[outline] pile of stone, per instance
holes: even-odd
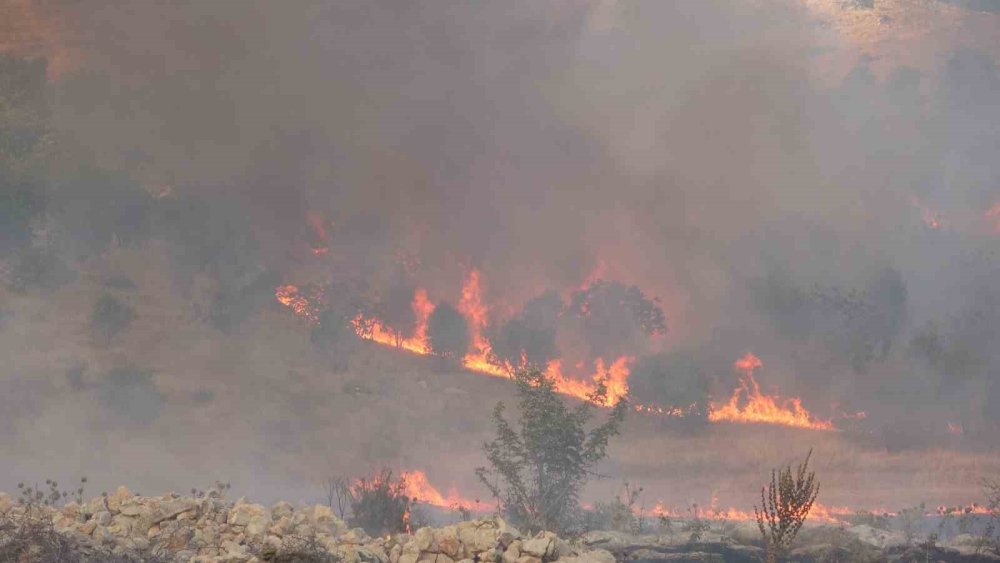
[[[227,563],[290,560],[294,554],[306,552],[345,563],[615,563],[613,555],[605,550],[568,542],[547,531],[527,538],[499,517],[464,522],[436,529],[422,528],[410,534],[371,538],[361,529],[351,529],[326,506],[318,505],[297,508],[284,501],[268,507],[244,501],[226,502],[217,490],[198,496],[167,495],[158,497],[139,497],[122,487],[112,494],[95,498],[81,504],[71,502],[61,507],[25,506],[0,493],[0,518],[9,523],[23,522],[26,517],[50,523],[53,530],[67,537],[84,553],[138,554],[165,561]]]

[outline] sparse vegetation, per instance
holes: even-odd
[[[755,517],[766,547],[766,560],[770,563],[774,563],[787,552],[804,522],[815,501],[819,491],[819,484],[815,479],[815,472],[808,471],[808,463],[812,453],[811,449],[793,475],[791,466],[778,470],[772,470],[771,483],[761,489],[761,507],[754,506]]]
[[[96,336],[107,344],[117,335],[126,330],[137,317],[132,307],[122,302],[109,294],[102,294],[95,303],[90,318],[90,326]]]
[[[626,481],[620,492],[609,502],[597,502],[592,509],[585,514],[585,529],[592,530],[610,530],[641,535],[645,530],[645,518],[640,500],[643,487],[633,487]]]
[[[618,434],[627,408],[626,401],[620,401],[613,407],[604,423],[590,430],[585,427],[593,416],[593,404],[585,402],[571,409],[555,391],[553,380],[537,369],[522,369],[514,373],[520,413],[519,428],[515,429],[505,418],[505,405],[501,402],[495,406],[493,417],[498,437],[483,446],[489,466],[476,469],[480,480],[492,493],[501,511],[517,525],[528,530],[564,531],[579,523],[578,497],[581,487],[593,474],[594,465],[606,457],[609,438]],[[601,383],[590,398],[593,403],[604,403],[608,389]]]

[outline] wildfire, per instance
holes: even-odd
[[[417,354],[424,355],[431,354],[427,339],[427,326],[428,320],[435,307],[429,300],[426,291],[421,288],[415,291],[411,307],[415,314],[417,321],[413,335],[409,337],[403,337],[396,332],[388,328],[380,321],[374,320],[370,323],[366,323],[364,318],[360,316],[353,321],[355,330],[359,337],[366,337],[375,342],[389,346],[395,346]],[[370,334],[365,334],[366,326],[371,326]]]
[[[711,504],[707,506],[693,505],[685,510],[678,510],[659,502],[648,513],[654,517],[677,518],[696,518],[706,520],[729,521],[754,521],[756,517],[753,511],[748,511],[733,507],[722,508],[718,506],[717,498],[713,497]],[[809,521],[824,523],[842,523],[850,516],[856,514],[856,510],[845,507],[826,506],[816,502],[812,507],[807,517]]]
[[[734,363],[734,369],[741,374],[739,384],[726,404],[708,404],[708,419],[712,422],[763,423],[815,430],[834,430],[833,422],[816,419],[803,407],[799,398],[783,398],[762,393],[753,373],[762,367],[761,360],[749,352]],[[582,400],[588,401],[602,381],[608,391],[600,406],[610,407],[628,396],[630,368],[633,358],[622,356],[609,363],[601,357],[595,360],[589,375],[584,377],[569,376],[561,359],[552,360],[545,368],[546,375],[554,380],[556,392]],[[489,323],[489,310],[482,297],[483,284],[480,272],[472,270],[465,280],[458,308],[468,322],[471,334],[471,349],[462,359],[463,367],[475,373],[497,377],[509,378],[513,369],[520,366],[502,366],[494,362],[485,330]],[[378,319],[358,315],[352,322],[358,336],[386,346],[391,346],[420,355],[431,354],[427,333],[428,320],[435,307],[425,290],[417,289],[411,304],[417,320],[414,331],[408,336],[401,334]],[[320,307],[293,285],[283,285],[276,289],[276,298],[297,315],[315,324],[319,322]],[[635,412],[659,416],[682,417],[694,415],[698,410],[697,405],[668,407],[638,404],[633,407]],[[577,374],[586,370],[586,365],[576,365]],[[864,418],[864,412],[850,418]]]
[[[477,500],[472,500],[462,497],[455,488],[451,488],[446,496],[430,483],[425,473],[419,470],[403,471],[401,475],[404,482],[406,495],[410,498],[423,503],[442,508],[459,508],[474,511],[488,510]]]
[[[302,295],[298,287],[290,284],[279,286],[275,291],[275,295],[277,300],[288,308],[292,309],[297,316],[304,318],[314,323],[318,323],[318,312],[306,297]]]
[[[817,420],[803,407],[799,398],[784,398],[766,395],[761,392],[759,385],[753,376],[753,372],[762,367],[762,361],[750,352],[734,363],[734,369],[741,373],[739,386],[734,391],[729,401],[721,405],[712,404],[708,414],[709,421],[727,421],[745,423],[766,423],[818,430],[834,430],[832,422]]]

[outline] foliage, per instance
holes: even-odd
[[[591,354],[596,357],[618,357],[632,351],[636,342],[645,337],[666,333],[665,316],[656,299],[649,299],[637,286],[627,286],[621,283],[599,280],[572,295],[568,311],[581,320],[581,330],[591,349]]]
[[[373,536],[381,536],[393,533],[401,533],[409,531],[409,519],[413,500],[406,495],[406,483],[403,477],[393,481],[392,471],[386,468],[374,476],[361,478],[349,486],[351,515],[347,522],[353,527],[360,527]]]
[[[85,485],[88,480],[84,477],[75,491],[69,492],[60,489],[57,481],[46,479],[44,488],[37,485],[18,484],[20,509],[16,514],[12,511],[0,515],[0,561],[29,561],[33,563],[165,563],[165,558],[148,550],[107,549],[79,543],[76,538],[56,531],[51,516],[45,509],[59,507],[69,499],[81,504]]]
[[[908,291],[901,274],[895,269],[885,268],[866,282],[861,289],[814,286],[811,290],[801,287],[786,270],[777,268],[769,271],[765,278],[754,285],[757,305],[782,336],[794,339],[817,338],[833,351],[846,358],[855,372],[864,373],[872,362],[885,359],[903,328],[908,312]]]
[[[907,545],[913,545],[920,532],[921,523],[923,522],[926,511],[925,503],[921,503],[920,505],[900,510],[897,516],[899,523],[899,528],[905,539]]]
[[[493,357],[491,361],[497,365],[506,367],[521,366],[524,360],[528,365],[543,366],[558,355],[556,336],[557,324],[563,308],[563,302],[557,293],[550,291],[528,301],[517,315],[490,331],[489,338]]]
[[[435,308],[428,320],[427,334],[430,348],[435,354],[443,358],[459,360],[464,356],[470,345],[470,334],[466,320],[453,306],[446,302],[440,302]]]
[[[892,527],[891,516],[887,513],[880,514],[869,511],[861,510],[848,517],[848,521],[852,526],[865,525],[875,529],[889,531]]]
[[[493,415],[498,437],[483,446],[490,468],[479,467],[476,473],[493,495],[502,511],[518,526],[530,530],[566,531],[579,513],[578,496],[581,488],[592,474],[593,467],[607,456],[608,439],[618,434],[627,409],[626,400],[619,401],[612,409],[607,420],[589,431],[585,428],[593,416],[593,403],[603,403],[608,392],[602,381],[589,399],[571,410],[555,391],[554,380],[535,368],[517,370],[513,375],[516,384],[520,414],[518,430],[504,418],[505,406],[501,401],[496,405]]]
[[[767,561],[771,563],[777,561],[790,547],[814,503],[819,491],[819,483],[815,481],[815,472],[808,471],[808,464],[812,449],[793,475],[791,465],[779,471],[772,470],[771,484],[761,489],[761,508],[754,507],[758,527],[766,546]]]
[[[416,315],[412,306],[416,285],[410,277],[406,275],[405,271],[399,271],[393,279],[388,288],[380,298],[378,305],[378,317],[395,334],[397,347],[401,345],[406,336],[412,333],[416,325]]]
[[[585,529],[594,530],[608,530],[634,534],[640,534],[644,531],[645,523],[641,505],[637,506],[643,487],[633,487],[626,481],[621,491],[609,502],[597,502],[592,510],[588,511],[585,516]]]
[[[106,293],[97,299],[93,307],[90,318],[90,325],[95,334],[105,342],[109,342],[117,335],[126,330],[137,317],[132,307],[120,301],[111,295]]]
[[[1000,481],[993,479],[984,479],[982,483],[984,491],[986,495],[986,508],[989,513],[989,520],[980,538],[980,542],[983,548],[987,549],[995,554],[1000,555]]]

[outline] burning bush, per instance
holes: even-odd
[[[443,358],[460,359],[464,356],[470,345],[470,332],[466,321],[456,308],[446,302],[441,302],[435,308],[428,320],[427,334],[430,348],[433,353]]]
[[[497,431],[497,438],[483,445],[490,467],[477,468],[477,475],[492,494],[505,514],[520,527],[530,530],[564,531],[576,525],[580,514],[577,496],[591,474],[592,467],[607,456],[606,448],[610,437],[618,434],[628,405],[624,400],[614,405],[607,420],[598,427],[587,430],[586,425],[593,416],[593,404],[605,404],[607,389],[603,383],[598,385],[590,399],[571,410],[555,391],[555,381],[537,369],[521,369],[514,374],[520,410],[519,429],[513,428],[504,416],[505,405],[501,402],[496,405],[493,416]]]
[[[350,498],[351,515],[348,521],[352,527],[361,527],[372,536],[381,536],[387,534],[408,532],[412,500],[406,494],[406,485],[405,478],[401,477],[397,480],[393,480],[392,471],[386,468],[374,476],[360,478],[345,490]]]

